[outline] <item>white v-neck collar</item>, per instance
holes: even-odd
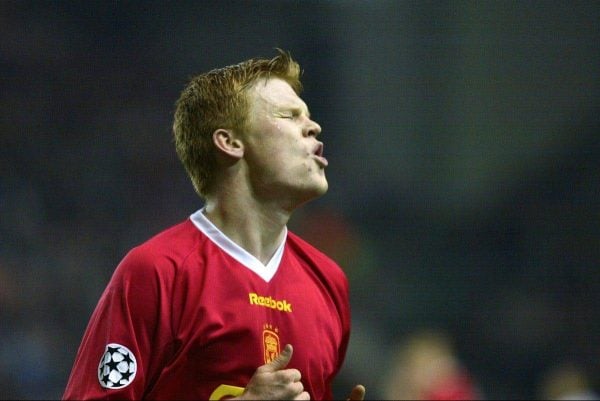
[[[264,281],[269,282],[273,277],[277,271],[282,258],[287,236],[287,227],[284,227],[285,231],[284,238],[269,262],[265,265],[254,256],[233,241],[215,226],[204,214],[204,207],[191,215],[190,218],[193,224],[213,242],[220,248],[241,264],[260,276]]]

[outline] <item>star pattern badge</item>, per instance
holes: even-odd
[[[134,354],[127,347],[115,343],[111,343],[106,346],[98,367],[98,379],[102,387],[109,389],[118,389],[126,387],[134,380],[137,369],[137,363]]]

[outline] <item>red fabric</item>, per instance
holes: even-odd
[[[187,220],[169,229],[130,251],[116,269],[91,318],[77,355],[63,398],[72,399],[208,399],[212,392],[222,384],[245,387],[254,371],[272,354],[265,350],[265,338],[270,341],[269,345],[280,350],[289,343],[295,347],[289,367],[300,369],[303,384],[313,399],[332,399],[331,382],[343,362],[349,337],[350,319],[346,276],[334,262],[292,233],[288,233],[284,253],[277,273],[268,283],[227,254]],[[137,373],[130,385],[120,389],[106,389],[101,386],[98,377],[99,362],[108,343],[120,344],[131,350],[137,360]],[[251,303],[251,294],[255,294],[274,308]],[[285,311],[285,302],[291,311]]]

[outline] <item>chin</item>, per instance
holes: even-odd
[[[316,193],[319,193],[319,197],[320,196],[326,193],[328,189],[328,182],[325,176],[323,175],[313,181],[311,187]]]
[[[300,206],[306,203],[317,199],[325,194],[328,189],[328,185],[326,181],[324,184],[316,185],[309,187],[305,187],[301,190],[296,192],[296,196],[293,197],[295,200],[291,203],[296,205],[291,207],[294,208]]]
[[[311,188],[310,195],[311,195],[309,200],[315,199],[320,197],[324,195],[328,190],[328,185],[327,181],[324,180],[324,182],[320,183],[313,188]]]
[[[325,181],[321,188],[319,196],[321,196],[328,192],[328,188],[328,183],[329,182]]]

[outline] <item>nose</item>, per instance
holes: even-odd
[[[316,122],[312,120],[309,117],[305,131],[305,136],[312,136],[316,137],[321,133],[322,129],[320,125]]]

